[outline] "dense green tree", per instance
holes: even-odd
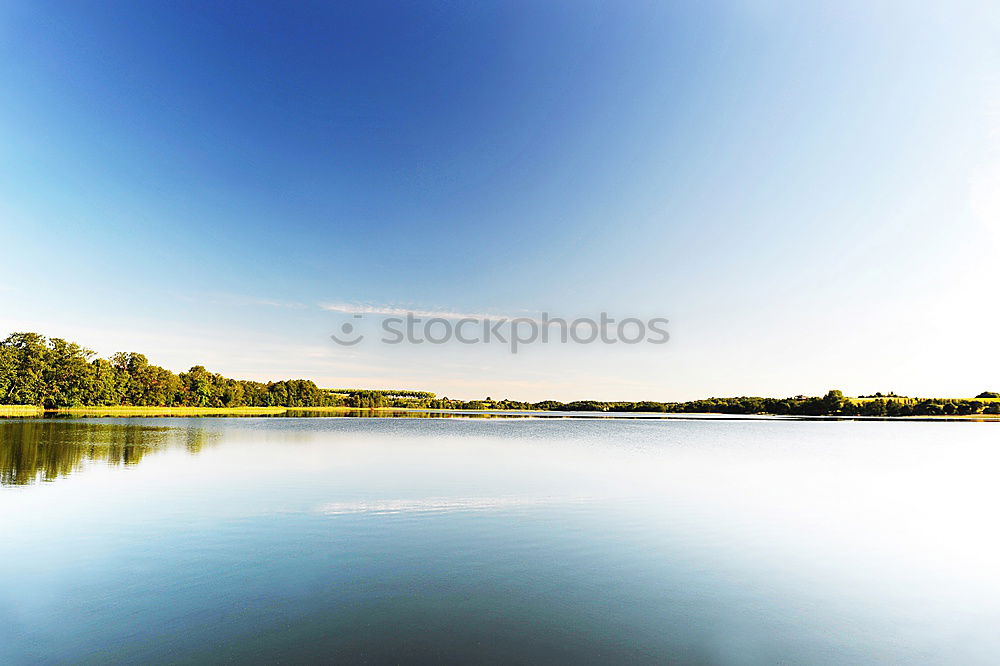
[[[318,388],[314,382],[306,380],[289,380],[268,383],[234,380],[209,371],[203,366],[194,366],[188,372],[178,375],[164,368],[150,364],[146,356],[135,352],[117,352],[108,359],[89,360],[93,352],[59,338],[48,339],[36,333],[13,333],[0,343],[0,404],[40,405],[49,408],[70,407],[80,405],[189,406],[212,407],[269,406],[305,407],[337,405],[344,403],[344,397]],[[377,397],[367,401],[381,404],[390,392],[373,392]],[[419,396],[434,396],[420,392],[409,392],[414,400],[427,399]]]
[[[85,404],[91,404],[99,406],[111,406],[123,404],[125,394],[124,389],[120,381],[120,375],[110,361],[102,358],[97,358],[92,363],[90,398]]]
[[[93,388],[93,369],[88,360],[95,352],[59,338],[49,339],[45,354],[43,391],[41,403],[47,408],[71,407],[85,404],[91,397]]]
[[[824,413],[829,414],[835,414],[839,413],[847,402],[841,390],[831,390],[823,397],[823,405]]]
[[[6,376],[0,385],[6,389],[3,398],[3,404],[42,405],[45,395],[45,382],[49,355],[46,338],[35,333],[12,333],[0,344],[5,352],[3,365]]]

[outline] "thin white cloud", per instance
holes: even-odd
[[[347,314],[366,314],[386,316],[404,316],[411,314],[416,317],[427,318],[460,319],[468,318],[481,320],[486,319],[495,319],[503,317],[510,317],[510,315],[482,313],[473,313],[443,310],[423,310],[392,306],[387,306],[367,304],[321,303],[320,306],[323,310]]]
[[[257,305],[269,307],[273,307],[295,309],[305,309],[311,307],[305,303],[295,302],[287,302],[264,299],[248,299],[248,305]]]
[[[287,309],[306,309],[312,307],[306,303],[265,298],[235,294],[221,293],[214,293],[200,298],[186,295],[178,296],[183,300],[196,300],[223,305],[258,307],[284,308]]]

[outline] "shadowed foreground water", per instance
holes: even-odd
[[[707,663],[720,664],[995,663],[1000,660],[1000,544],[994,522],[1000,491],[994,479],[1000,458],[1000,425],[985,423],[525,419],[157,418],[0,421],[0,562],[6,575],[0,594],[0,663],[132,663],[297,662]]]

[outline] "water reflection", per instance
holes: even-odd
[[[368,501],[336,502],[324,504],[317,508],[317,513],[330,516],[357,514],[384,515],[407,514],[431,514],[519,509],[530,508],[536,509],[549,506],[566,506],[572,504],[588,502],[590,498],[541,497],[501,496],[499,497],[441,497],[414,499],[380,499]]]
[[[0,567],[13,572],[0,588],[0,663],[602,663],[1000,664],[1000,538],[991,528],[1000,493],[994,477],[1000,461],[994,426],[970,423],[529,419],[155,419],[0,421],[0,459],[4,483],[29,484],[0,489]]]
[[[210,434],[202,430],[140,424],[113,424],[83,421],[64,422],[40,419],[0,423],[0,485],[26,485],[38,482],[50,482],[69,475],[92,463],[104,463],[111,466],[136,465],[150,452],[170,444],[180,445],[192,453],[200,452]]]

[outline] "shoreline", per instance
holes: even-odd
[[[0,418],[131,418],[154,417],[309,417],[313,418],[373,415],[383,418],[494,418],[520,419],[539,418],[565,418],[599,420],[703,420],[726,421],[891,421],[914,422],[1000,422],[1000,415],[980,414],[874,416],[846,415],[737,414],[718,412],[680,412],[520,410],[481,410],[434,408],[380,407],[361,408],[340,406],[320,407],[247,407],[225,408],[203,407],[161,407],[141,406],[81,407],[46,409],[34,406],[0,405]]]

